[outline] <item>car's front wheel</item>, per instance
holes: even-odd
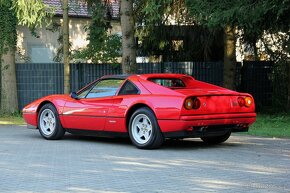
[[[164,140],[164,138],[161,132],[155,116],[153,112],[148,108],[146,106],[135,111],[131,117],[129,123],[129,135],[132,142],[135,146],[141,149],[153,149],[157,148],[161,146]]]
[[[65,131],[61,125],[56,109],[52,104],[48,103],[49,104],[45,104],[40,110],[38,117],[38,126],[40,134],[46,139],[52,139],[50,140],[61,139],[64,135]]]
[[[230,131],[225,134],[220,136],[201,137],[201,138],[205,143],[212,144],[219,144],[224,142],[230,137],[231,133]]]

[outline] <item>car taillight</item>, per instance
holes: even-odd
[[[253,101],[251,97],[245,97],[244,101],[245,99],[245,105],[246,107],[250,107],[252,105]]]
[[[252,105],[253,101],[254,100],[250,97],[238,97],[238,103],[240,107],[245,107],[243,106],[247,107],[250,107]]]
[[[187,110],[196,109],[200,108],[200,100],[197,98],[189,98],[185,100],[184,105],[184,106]]]
[[[243,97],[238,97],[238,103],[240,107],[246,106],[245,105],[245,101]]]

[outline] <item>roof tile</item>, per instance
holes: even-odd
[[[82,0],[69,0],[69,16],[82,17],[91,17],[91,15],[87,8],[87,4],[86,1]],[[61,0],[43,0],[44,4],[46,4],[56,9],[55,10],[56,15],[62,15],[63,13]],[[113,19],[118,19],[119,17],[119,6],[120,8],[119,1],[117,0],[110,0],[109,3],[110,8],[111,10],[111,14]]]

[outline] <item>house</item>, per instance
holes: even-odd
[[[57,55],[57,50],[60,46],[58,39],[60,35],[59,30],[53,30],[51,26],[46,27],[45,23],[41,28],[36,29],[36,33],[33,34],[29,28],[22,26],[18,26],[17,29],[18,38],[17,47],[16,62],[19,63],[29,62],[34,63],[50,63],[54,62],[53,58]],[[71,44],[71,49],[74,50],[85,47],[88,43],[87,39],[87,32],[85,32],[84,27],[90,24],[91,20],[91,15],[87,8],[87,4],[83,1],[79,0],[69,0],[69,16],[70,20],[69,25],[69,36]],[[121,28],[119,18],[119,1],[111,0],[108,4],[112,20],[111,21],[111,25],[112,27],[110,31],[112,34],[121,32]],[[55,10],[55,15],[53,18],[53,22],[59,25],[62,23],[62,4],[61,0],[43,0],[44,3],[54,8]]]

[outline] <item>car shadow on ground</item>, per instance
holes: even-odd
[[[165,149],[186,149],[186,148],[190,149],[194,148],[198,149],[217,148],[227,147],[240,146],[240,144],[230,143],[232,142],[227,142],[220,144],[214,145],[205,143],[198,138],[190,138],[186,139],[182,139],[182,140],[177,139],[171,140],[173,139],[167,139],[163,145],[162,148]]]
[[[166,139],[162,146],[159,148],[164,149],[197,149],[204,148],[202,149],[211,148],[232,147],[237,146],[241,146],[241,144],[239,143],[226,142],[218,145],[207,144],[203,142],[198,138],[189,138],[187,139]],[[90,142],[106,144],[110,145],[123,146],[130,146],[134,148],[134,146],[131,142],[129,138],[107,137],[88,136],[78,135],[66,134],[62,140],[71,140],[81,142]]]

